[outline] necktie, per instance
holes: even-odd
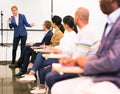
[[[106,36],[106,31],[108,24],[107,22],[105,25],[105,26],[102,38],[101,43],[101,48],[100,46],[97,52],[97,53],[101,52],[101,51],[103,47],[102,47],[104,43],[103,42]]]
[[[106,23],[105,26],[103,36],[104,39],[106,36],[106,32],[107,34],[106,30],[108,26],[108,23]]]
[[[108,24],[108,23],[105,24],[104,33],[106,31]]]

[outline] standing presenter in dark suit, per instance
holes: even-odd
[[[21,42],[21,54],[26,44],[27,36],[27,32],[25,26],[27,27],[31,27],[35,25],[34,23],[30,24],[28,23],[24,14],[22,14],[18,13],[18,9],[17,6],[12,6],[11,9],[13,16],[12,16],[8,19],[9,23],[9,26],[11,29],[14,28],[14,35],[13,42],[12,57],[12,62],[10,66],[14,65],[16,58],[16,53],[19,42],[20,40]]]

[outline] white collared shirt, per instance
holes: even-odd
[[[15,17],[16,24],[18,25],[19,23],[19,13],[18,15],[13,17]]]
[[[107,17],[107,21],[108,25],[106,29],[105,36],[110,32],[110,30],[117,19],[120,15],[120,8],[117,9],[117,10],[112,13],[108,16]]]

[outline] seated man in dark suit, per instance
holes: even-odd
[[[50,43],[50,41],[52,37],[53,33],[51,29],[51,22],[49,21],[45,21],[43,25],[43,29],[46,33],[44,37],[40,43],[30,43],[29,45],[25,46],[24,50],[23,50],[22,54],[19,59],[18,61],[19,62],[13,65],[8,66],[11,68],[15,68],[19,67],[20,68],[22,66],[23,62],[29,62],[29,59],[32,54],[33,48],[32,50],[31,46],[39,46],[44,44],[45,45],[49,45]]]
[[[52,23],[54,22],[56,24],[52,24],[52,27],[55,28],[55,31],[50,41],[50,44],[46,46],[46,47],[53,48],[55,46],[59,45],[60,41],[63,36],[64,29],[62,25],[61,24],[62,19],[58,16],[53,16],[52,20],[53,18]],[[20,76],[26,73],[29,73],[27,71],[28,67],[27,69],[29,62],[28,58],[27,61],[25,59],[24,62],[23,61],[22,66],[20,72],[14,76]],[[26,58],[27,54],[26,54],[24,58]],[[45,47],[45,45],[43,46]],[[60,27],[59,28],[59,26],[60,26]],[[41,46],[40,45],[40,47],[41,47]],[[34,52],[34,51],[33,50],[33,52]],[[37,53],[36,52],[36,54],[37,54]]]

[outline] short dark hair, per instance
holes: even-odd
[[[52,28],[51,27],[51,22],[47,20],[44,22],[45,27],[48,29]]]

